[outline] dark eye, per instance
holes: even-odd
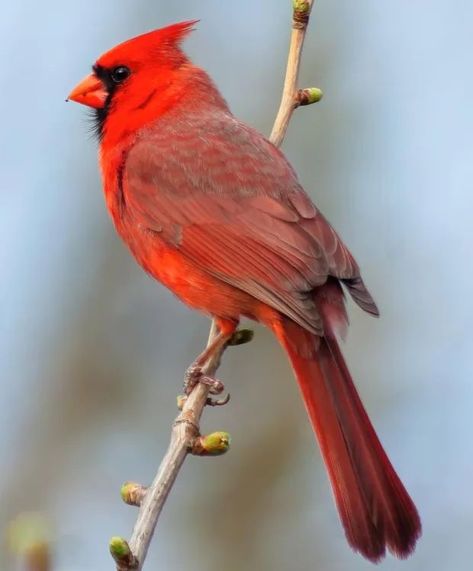
[[[111,75],[112,80],[117,84],[122,82],[129,77],[130,73],[131,73],[129,68],[125,66],[118,66],[112,70],[110,75]]]

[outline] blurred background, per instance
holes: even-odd
[[[290,0],[219,2],[212,0],[115,0],[72,2],[20,0],[3,3],[0,34],[4,71],[1,80],[0,279],[0,525],[3,536],[20,513],[35,511],[48,523],[54,571],[95,571],[114,568],[106,546],[111,535],[129,536],[137,512],[120,501],[120,484],[128,479],[149,483],[166,448],[184,371],[206,341],[208,322],[188,310],[138,268],[116,236],[104,206],[96,158],[96,143],[91,137],[85,109],[63,100],[101,52],[129,37],[175,21],[200,18],[198,29],[185,45],[192,58],[211,73],[236,115],[268,134],[279,102],[290,28]],[[442,1],[316,0],[305,50],[300,84],[321,86],[325,94],[322,103],[296,112],[283,147],[308,191],[350,246],[381,309],[382,318],[376,321],[350,305],[352,326],[344,351],[378,432],[423,517],[424,532],[415,555],[404,563],[387,556],[383,570],[470,570],[473,565],[473,426],[471,261],[473,86],[471,70],[473,3],[466,0]],[[285,356],[267,332],[257,327],[254,343],[227,351],[220,375],[233,396],[229,406],[204,412],[203,431],[228,430],[234,439],[230,453],[219,459],[189,458],[168,501],[145,569],[209,571],[272,570],[370,570],[372,566],[347,548],[318,451]],[[17,557],[1,549],[0,569],[23,569]]]

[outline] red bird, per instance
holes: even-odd
[[[263,136],[234,117],[209,76],[191,62],[179,46],[195,22],[184,22],[151,32],[122,43],[96,60],[92,73],[74,89],[68,98],[96,109],[96,128],[100,141],[100,159],[106,202],[118,232],[142,267],[191,307],[217,319],[220,332],[217,343],[227,342],[242,315],[262,323],[273,332],[288,355],[298,381],[311,422],[318,439],[349,545],[375,563],[385,555],[386,547],[396,556],[406,558],[413,550],[422,528],[415,506],[388,459],[363,406],[337,342],[337,334],[347,326],[343,288],[368,313],[378,316],[378,309],[363,282],[358,265],[337,234],[309,198],[283,154]]]

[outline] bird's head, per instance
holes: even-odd
[[[189,76],[195,75],[195,68],[181,49],[180,44],[193,28],[196,20],[179,23],[138,36],[120,44],[98,58],[92,69],[92,73],[82,80],[69,94],[68,99],[95,109],[96,130],[101,139],[108,130],[123,131],[123,124],[130,132],[158,117],[177,100],[181,97]]]

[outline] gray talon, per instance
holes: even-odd
[[[211,406],[223,406],[227,404],[230,400],[230,394],[228,393],[224,398],[220,399],[213,399],[209,397],[206,402],[206,405]]]

